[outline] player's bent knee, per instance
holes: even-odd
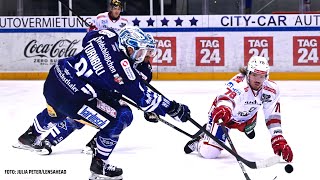
[[[218,157],[221,153],[221,149],[217,147],[207,144],[203,144],[203,142],[199,148],[199,154],[206,159],[214,159]]]
[[[133,117],[132,110],[128,107],[125,107],[121,108],[120,112],[119,119],[124,125],[125,127],[129,126],[132,122],[133,121]]]

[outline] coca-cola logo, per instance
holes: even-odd
[[[51,44],[47,43],[48,44],[40,43],[34,39],[29,42],[26,46],[24,50],[24,56],[30,58],[34,57],[38,57],[45,58],[45,57],[50,58],[61,58],[74,56],[77,50],[74,46],[78,43],[80,42],[80,40],[76,40],[62,39],[56,42]]]

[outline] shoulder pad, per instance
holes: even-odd
[[[97,15],[96,18],[96,19],[103,18],[107,17],[107,14],[105,13],[101,13]]]
[[[263,84],[263,90],[265,90],[275,94],[279,93],[279,88],[277,84],[275,82],[267,80],[267,82],[266,80]]]
[[[125,18],[121,18],[123,17],[119,18],[124,21],[128,22],[129,21]]]

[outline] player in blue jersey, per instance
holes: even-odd
[[[51,123],[45,127],[41,127],[38,122],[38,119],[42,119],[41,118],[35,118],[33,123],[37,131],[41,134],[41,138],[39,135],[39,141],[43,139],[46,144],[42,149],[37,149],[37,153],[47,155],[51,154],[52,150],[52,146],[55,146],[66,139],[69,135],[75,131],[75,130],[83,128],[84,124],[72,119],[68,117],[64,120],[60,122],[56,123]],[[149,83],[152,79],[152,69],[151,65],[149,61],[150,56],[146,56],[145,61],[136,65],[135,69],[141,77]],[[96,137],[98,133],[96,133],[94,137],[88,142],[82,152],[86,154],[92,154],[92,152],[96,150]],[[158,122],[154,114],[146,112],[144,116],[145,116],[146,120],[150,122]],[[23,147],[20,143],[13,146],[13,147],[22,149],[33,150],[35,149],[30,149],[30,147]],[[126,106],[126,103],[120,101],[122,106]],[[115,93],[117,96],[121,95]]]
[[[41,139],[45,139],[47,144],[46,149],[39,149],[36,151],[40,154],[45,154],[47,155],[52,153],[51,145],[55,146],[64,140],[72,133],[77,129],[80,129],[85,125],[67,117],[65,120],[58,123],[50,123],[48,127],[41,127],[36,128],[38,132],[42,134]],[[145,60],[141,63],[135,65],[135,69],[141,77],[149,83],[152,79],[152,68],[150,62],[149,63],[150,56],[146,54]],[[92,152],[96,150],[96,139],[97,133],[86,145],[82,152],[88,154],[92,154]],[[157,122],[155,115],[147,112],[145,115],[146,120],[153,122]],[[13,146],[17,148],[29,149],[28,147],[24,147],[19,144]],[[148,35],[148,38],[150,38],[150,41],[154,41],[153,37]],[[34,125],[37,127],[37,121],[37,117],[34,121]],[[83,46],[84,48],[86,41],[84,41]],[[124,106],[127,104],[123,103],[121,104]]]
[[[75,56],[68,58],[59,60],[50,70],[44,85],[43,93],[46,99],[47,107],[37,115],[33,124],[24,134],[19,137],[19,142],[23,145],[31,148],[37,150],[47,149],[49,145],[47,140],[37,142],[42,131],[53,125],[64,121],[68,117],[76,121],[93,126],[99,129],[96,142],[97,150],[92,159],[90,169],[92,173],[90,179],[122,179],[122,169],[109,164],[108,159],[118,141],[120,135],[124,128],[130,125],[133,119],[133,115],[131,109],[127,106],[123,106],[118,102],[122,94],[128,97],[144,110],[148,112],[153,112],[158,115],[169,115],[176,120],[186,122],[190,116],[190,111],[187,106],[168,99],[162,95],[158,94],[147,87],[144,82],[136,67],[148,57],[153,57],[156,50],[155,43],[150,36],[137,27],[125,27],[120,31],[118,36],[113,30],[108,30],[92,31],[87,33],[83,41],[83,50]],[[54,133],[57,131],[52,128]]]
[[[37,154],[42,154],[49,155],[52,151],[51,147],[57,145],[68,137],[72,133],[77,129],[80,129],[85,125],[68,117],[65,120],[57,123],[51,123],[46,127],[40,127],[38,121],[41,117],[39,118],[35,118],[33,123],[39,133],[41,133],[41,136],[39,136],[39,140],[45,140],[46,144],[42,149],[37,149]],[[145,80],[149,83],[152,79],[152,67],[149,61],[150,57],[149,55],[146,55],[145,59],[142,63],[136,64],[135,70],[137,70],[138,74]],[[97,134],[86,144],[86,147],[81,151],[86,154],[92,154],[92,152],[96,150],[96,138]],[[157,122],[156,116],[152,113],[147,113],[143,116],[150,122]],[[12,147],[30,150],[35,150],[28,147],[24,147],[19,143]],[[152,36],[148,36],[152,42],[154,40]],[[126,106],[126,103],[121,102],[121,106]],[[85,46],[85,43],[82,44]]]

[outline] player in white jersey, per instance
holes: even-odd
[[[111,0],[110,4],[110,8],[109,12],[106,12],[98,14],[95,18],[92,19],[92,23],[89,28],[88,31],[95,30],[107,29],[109,28],[113,29],[117,32],[122,28],[127,25],[129,24],[127,19],[122,17],[121,16],[120,14],[122,10],[122,6],[121,1],[117,0]]]
[[[237,129],[246,134],[248,138],[253,139],[255,136],[254,126],[256,125],[257,113],[261,106],[264,113],[266,125],[271,135],[271,145],[275,154],[282,156],[285,161],[291,162],[293,158],[292,150],[285,139],[282,134],[280,107],[280,94],[278,85],[269,79],[269,65],[266,58],[258,56],[253,56],[249,61],[247,67],[240,68],[240,73],[227,82],[220,93],[216,97],[209,112],[209,118],[206,129],[221,141],[225,142],[225,137],[220,125],[218,123],[219,119],[223,119],[223,123],[228,129]],[[221,153],[222,147],[203,133],[202,135],[188,142],[183,150],[188,154],[196,150],[202,157],[210,159],[218,157]]]

